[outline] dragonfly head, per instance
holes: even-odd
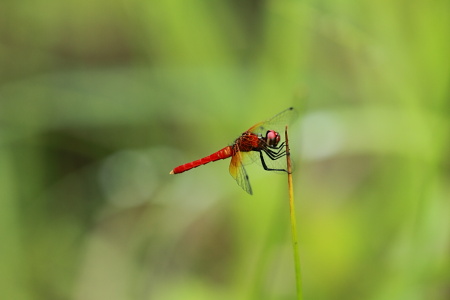
[[[265,137],[266,142],[269,147],[276,147],[280,141],[280,136],[277,131],[272,130],[268,130],[266,134],[266,139]]]

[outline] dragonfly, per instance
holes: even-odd
[[[279,131],[283,130],[285,125],[289,124],[296,116],[296,112],[292,106],[279,113],[267,120],[257,123],[244,132],[231,144],[219,150],[212,154],[197,160],[175,167],[169,174],[178,174],[209,163],[231,157],[229,168],[229,172],[241,188],[249,194],[253,194],[252,188],[246,170],[243,166],[258,160],[261,164],[265,171],[272,171],[287,172],[286,163],[281,162],[280,158],[286,156],[286,146],[285,141],[280,143],[281,139]]]

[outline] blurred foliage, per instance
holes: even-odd
[[[293,259],[291,250],[285,177],[263,172],[256,166],[248,166],[255,196],[247,196],[227,173],[227,161],[216,162],[181,175],[169,176],[171,168],[221,149],[248,127],[292,105],[302,112],[298,121],[291,128],[293,155],[296,162],[295,184],[305,299],[450,299],[450,264],[449,103],[450,3],[446,1],[296,1],[292,0],[206,1],[197,0],[139,1],[3,1],[0,5],[0,285],[2,299],[74,299],[78,300],[101,299],[293,299],[295,294]]]

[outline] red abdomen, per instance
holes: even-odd
[[[210,155],[200,159],[179,166],[173,169],[170,173],[170,174],[174,174],[181,173],[205,164],[222,159],[225,159],[231,156],[232,156],[232,146],[228,146]]]

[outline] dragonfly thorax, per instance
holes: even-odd
[[[270,147],[276,147],[280,141],[280,136],[277,131],[272,130],[268,130],[266,134],[265,139],[266,144]]]

